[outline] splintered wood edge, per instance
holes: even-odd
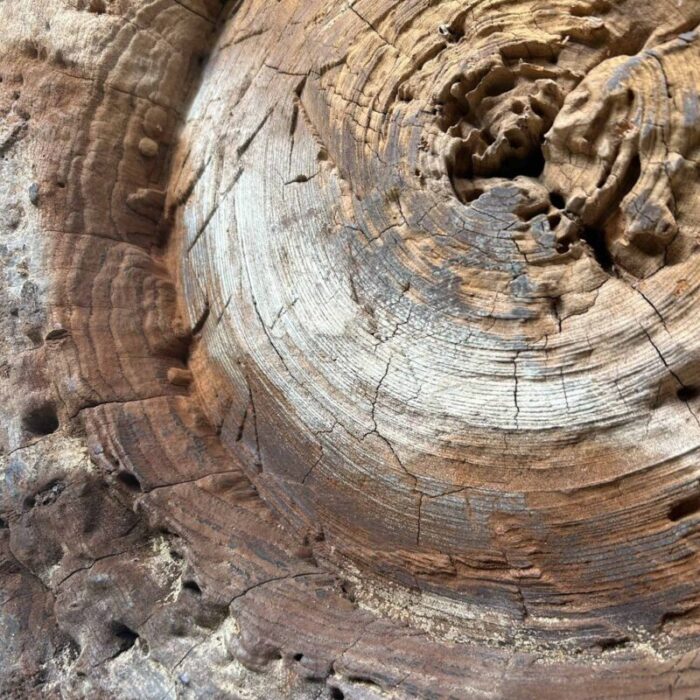
[[[225,441],[209,416],[216,388],[199,348],[215,300],[203,299],[196,315],[183,308],[172,273],[179,262],[166,245],[173,221],[191,199],[201,172],[190,169],[191,182],[180,190],[181,158],[172,171],[171,156],[203,59],[232,21],[250,24],[248,34],[234,40],[255,42],[266,30],[255,2],[221,10],[218,2],[161,0],[113,3],[89,0],[36,11],[30,21],[17,2],[6,2],[2,106],[9,135],[3,134],[3,166],[15,185],[1,191],[8,208],[9,245],[32,251],[28,273],[35,286],[20,281],[20,302],[4,346],[8,359],[2,393],[7,412],[0,535],[3,606],[0,624],[10,645],[2,693],[26,696],[144,695],[151,696],[237,697],[238,687],[257,697],[318,697],[320,688],[331,697],[640,697],[698,693],[697,645],[687,634],[660,647],[654,637],[629,640],[608,629],[603,618],[588,648],[543,647],[526,638],[516,643],[450,641],[449,621],[425,631],[366,601],[372,576],[341,574],[328,562],[323,531],[300,534],[280,524],[295,507],[275,494],[276,516],[252,484],[248,452]],[[398,586],[390,594],[409,610],[414,592]],[[667,610],[669,626],[687,623],[680,610]],[[303,19],[308,10],[287,1],[284,11]],[[363,32],[378,31],[355,7]],[[1,301],[12,312],[14,285]]]

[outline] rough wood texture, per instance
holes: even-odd
[[[50,4],[4,0],[0,68],[0,143],[3,480],[0,484],[0,629],[4,638],[0,692],[9,697],[478,698],[700,698],[698,545],[700,534],[700,331],[691,314],[700,288],[698,169],[700,165],[700,5],[690,0],[592,0],[372,1],[64,0]]]

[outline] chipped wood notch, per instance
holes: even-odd
[[[700,3],[689,0],[478,0],[54,0],[0,1],[0,323],[0,633],[0,696],[16,698],[495,699],[700,697],[700,468],[700,325],[692,312],[700,291],[700,39]]]

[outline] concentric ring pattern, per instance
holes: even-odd
[[[661,628],[670,609],[683,612],[698,605],[697,530],[692,514],[698,497],[700,335],[694,316],[700,273],[695,247],[700,225],[697,174],[700,137],[697,7],[593,0],[540,4],[492,1],[479,2],[376,2],[245,5],[225,29],[195,97],[176,163],[177,191],[188,200],[178,212],[176,243],[183,302],[202,335],[193,356],[197,389],[227,445],[247,448],[247,472],[265,499],[335,567],[364,570],[424,593],[414,612],[434,605],[473,634],[484,634],[483,615],[506,636],[523,629],[545,640]]]

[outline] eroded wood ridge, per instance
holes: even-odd
[[[591,0],[444,2],[148,0],[70,0],[25,12],[7,0],[0,92],[4,256],[3,483],[0,492],[0,625],[9,640],[1,692],[19,697],[512,698],[700,696],[698,663],[699,341],[692,313],[698,286],[698,7],[693,3]]]

